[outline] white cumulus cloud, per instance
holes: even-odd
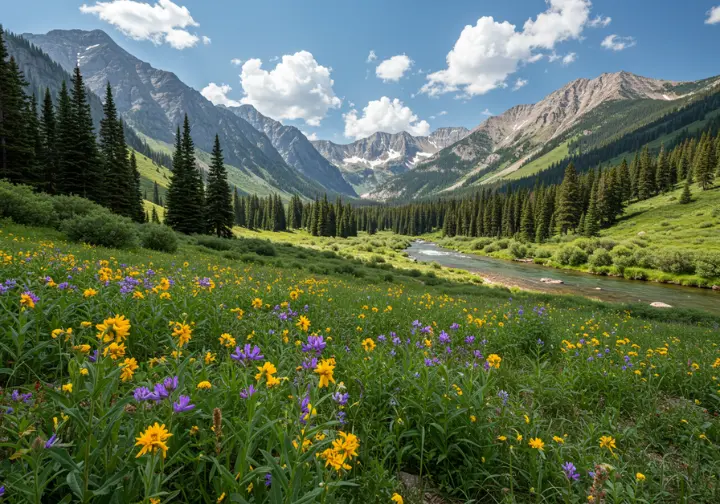
[[[443,116],[448,114],[448,112],[444,110],[438,113],[439,116]]]
[[[462,31],[452,50],[446,56],[447,68],[428,75],[428,79],[421,91],[431,96],[452,92],[462,92],[465,96],[481,95],[499,87],[505,87],[507,77],[516,71],[520,62],[537,61],[536,49],[553,50],[558,43],[571,39],[579,39],[584,28],[588,24],[591,4],[589,0],[548,0],[548,8],[533,19],[528,19],[519,32],[513,24],[506,21],[498,22],[492,17],[487,16],[479,18],[475,26],[467,25]]]
[[[301,130],[301,132],[308,140],[313,141],[318,140],[318,137],[316,132],[309,133]]]
[[[226,84],[217,85],[216,83],[212,82],[201,90],[201,94],[215,105],[223,105],[231,107],[241,106],[240,102],[235,100],[229,99],[227,95],[232,89],[232,87]]]
[[[520,78],[518,78],[515,83],[513,87],[513,91],[516,91],[520,89],[528,84],[528,80]]]
[[[625,37],[614,34],[608,36],[601,42],[601,46],[604,48],[615,51],[621,51],[628,48],[635,46],[636,42],[634,38],[630,36]]]
[[[489,117],[495,115],[487,108],[481,112],[481,114]]]
[[[208,37],[203,35],[202,38],[203,44],[206,45],[210,45],[211,43],[211,39]]]
[[[568,65],[576,61],[577,59],[577,55],[575,52],[571,52],[569,53],[563,57],[562,61],[563,65]]]
[[[187,28],[199,26],[186,7],[177,5],[170,0],[159,0],[153,5],[148,3],[131,0],[113,0],[104,2],[98,1],[93,5],[82,4],[80,11],[84,13],[97,15],[100,19],[111,24],[126,35],[136,40],[149,40],[156,44],[166,43],[176,49],[183,49],[195,46],[202,38],[188,31]],[[204,44],[210,44],[210,38],[203,36],[202,40]]]
[[[231,60],[231,64],[236,66],[240,66],[243,62],[244,61],[238,58],[234,58],[232,59]]]
[[[370,50],[369,54],[366,60],[366,63],[369,63],[375,61],[377,58],[377,56],[374,50]]]
[[[430,126],[428,122],[420,119],[406,106],[397,98],[393,99],[384,96],[377,100],[370,101],[364,109],[361,116],[355,108],[343,116],[345,123],[345,136],[349,138],[360,139],[377,132],[397,133],[404,131],[416,136],[422,136],[430,134]]]
[[[376,67],[376,76],[385,81],[399,81],[408,69],[412,66],[413,62],[407,55],[403,54],[401,55],[397,55],[383,61]]]
[[[599,15],[589,21],[588,25],[593,28],[598,27],[606,27],[611,23],[612,19],[611,17],[604,17]]]
[[[717,6],[712,8],[707,13],[708,17],[705,21],[705,24],[716,24],[720,23],[720,5]]]
[[[308,125],[318,126],[330,109],[340,108],[342,100],[335,95],[333,88],[334,82],[330,76],[332,70],[319,64],[309,51],[300,51],[295,54],[282,56],[282,60],[271,70],[264,70],[260,59],[250,59],[243,64],[240,78],[245,95],[241,101],[246,104],[251,104],[263,114],[278,120],[285,119],[303,119]]]

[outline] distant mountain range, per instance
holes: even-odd
[[[379,132],[368,137],[349,144],[338,144],[324,140],[312,141],[315,148],[332,163],[340,167],[347,180],[357,189],[364,193],[378,187],[394,175],[405,173],[440,150],[464,138],[470,131],[462,126],[454,128],[440,128],[428,136],[413,136],[406,132],[402,132],[394,134]]]
[[[692,121],[707,121],[718,115],[714,105],[697,106],[699,99],[720,91],[718,76],[695,82],[675,82],[643,77],[625,72],[605,74],[593,79],[576,79],[535,104],[518,105],[497,116],[487,118],[471,131],[462,127],[440,128],[428,136],[379,132],[346,145],[324,140],[310,141],[299,129],[264,116],[249,104],[236,107],[215,106],[194,89],[183,83],[174,73],[157,69],[126,52],[103,31],[55,30],[43,35],[25,34],[21,37],[41,50],[11,36],[8,46],[36,93],[48,86],[55,95],[71,70],[78,64],[92,94],[90,100],[94,121],[99,122],[106,83],[111,84],[119,112],[128,126],[129,144],[171,154],[177,127],[188,113],[201,167],[206,168],[215,134],[219,134],[228,167],[229,181],[243,192],[264,195],[277,192],[286,197],[296,193],[310,199],[321,193],[379,200],[414,199],[476,188],[488,184],[500,184],[526,177],[539,176],[562,160],[604,147],[604,154],[592,157],[593,162],[609,161],[624,149],[630,135],[642,135],[661,143],[672,140]],[[698,111],[691,114],[682,112],[693,105]]]
[[[411,199],[468,187],[497,182],[540,172],[554,162],[574,154],[568,150],[571,144],[594,148],[618,138],[666,115],[672,114],[708,94],[720,92],[720,76],[695,82],[674,82],[643,77],[626,72],[603,74],[595,79],[577,79],[533,105],[518,105],[499,115],[487,118],[468,135],[416,166],[412,172],[395,177],[366,197],[383,200],[398,198]],[[682,125],[668,124],[669,130]],[[536,162],[532,169],[527,169],[530,162]],[[588,141],[577,142],[586,136]]]

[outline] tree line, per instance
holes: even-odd
[[[79,68],[75,68],[69,88],[64,80],[56,104],[49,89],[45,90],[39,112],[37,97],[25,93],[27,83],[14,58],[8,56],[4,41],[0,35],[0,178],[5,178],[14,183],[25,184],[47,193],[73,195],[89,199],[138,222],[146,221],[140,189],[140,178],[134,153],[129,154],[124,135],[124,126],[117,114],[109,85],[98,138],[95,134],[86,89]]]
[[[367,223],[371,221],[376,223],[371,230],[391,230],[399,234],[415,236],[439,230],[447,236],[498,237],[517,237],[525,241],[542,242],[558,234],[575,233],[593,237],[602,229],[612,226],[623,213],[628,203],[646,199],[671,190],[682,184],[684,188],[679,203],[688,203],[691,199],[690,184],[696,182],[704,190],[712,188],[716,178],[720,176],[720,133],[714,136],[706,130],[699,137],[687,138],[668,152],[662,147],[657,155],[652,155],[647,144],[637,153],[629,164],[625,159],[618,165],[607,168],[597,168],[580,175],[572,162],[566,166],[562,182],[558,184],[542,184],[537,180],[533,188],[510,186],[501,189],[487,187],[466,198],[441,199],[392,207],[368,207],[355,209],[358,216],[358,230],[369,231]]]

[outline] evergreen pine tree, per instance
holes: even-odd
[[[65,178],[63,184],[66,193],[82,196],[99,203],[103,203],[104,193],[103,173],[96,141],[87,93],[79,67],[75,67],[71,83],[71,95],[72,113],[74,126],[69,146],[72,157],[69,161],[70,169],[62,174]]]
[[[0,178],[7,178],[11,181],[21,183],[31,178],[33,141],[29,134],[27,124],[28,114],[28,98],[23,91],[27,83],[13,56],[6,62],[7,53],[4,42],[0,41]]]
[[[690,184],[686,181],[684,185],[683,191],[679,200],[679,203],[683,204],[687,204],[691,202],[692,200],[692,195],[690,189]]]
[[[230,189],[227,179],[227,173],[224,164],[223,156],[218,134],[216,135],[208,175],[208,181],[206,200],[206,204],[207,226],[210,233],[215,234],[219,237],[232,237],[232,229],[234,222],[234,215]]]
[[[587,236],[593,236],[597,235],[599,228],[598,196],[598,189],[599,181],[596,180],[591,189],[587,213],[585,214],[584,225],[582,228],[583,233]]]
[[[57,140],[57,126],[54,106],[49,88],[46,88],[43,102],[40,125],[40,133],[42,145],[42,149],[38,159],[43,171],[43,191],[53,194],[56,192],[56,181],[58,165]]]
[[[563,234],[575,229],[578,225],[581,210],[580,191],[578,177],[573,163],[571,162],[566,168],[563,181],[560,187],[556,223],[559,230]]]
[[[535,221],[533,213],[533,208],[530,197],[527,196],[523,205],[520,224],[520,238],[526,242],[532,242],[535,238]]]
[[[152,209],[151,218],[151,222],[159,224],[160,222],[160,220],[155,206],[153,206]]]
[[[130,217],[137,222],[141,223],[147,221],[144,206],[144,201],[141,192],[141,177],[137,165],[137,161],[134,149],[130,154],[129,168],[132,178],[132,185],[128,197],[130,205]],[[122,132],[122,125],[121,127],[121,134]]]
[[[671,180],[672,180],[670,167],[664,147],[662,145],[658,156],[656,172],[656,184],[658,192],[666,192],[670,190],[672,185]]]

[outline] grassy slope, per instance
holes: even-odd
[[[569,152],[568,145],[570,141],[565,141],[554,149],[535,160],[523,166],[519,169],[503,177],[505,180],[513,180],[532,175],[546,169],[552,165],[568,156]]]
[[[708,250],[720,250],[720,215],[713,216],[713,211],[720,212],[720,186],[708,191],[702,191],[696,184],[691,187],[693,194],[693,201],[686,205],[680,205],[679,200],[682,190],[678,189],[667,194],[657,196],[644,201],[634,203],[627,207],[624,218],[614,226],[601,232],[601,236],[612,238],[618,240],[629,239],[643,232],[645,240],[654,245],[683,247],[684,248]]]
[[[246,194],[256,194],[259,196],[266,196],[272,194],[278,194],[284,199],[288,201],[291,195],[276,188],[271,185],[266,181],[256,175],[245,170],[231,165],[226,165],[228,176],[228,182]],[[143,135],[141,135],[151,148],[158,151],[172,154],[172,146],[163,142],[155,140]],[[210,154],[206,152],[196,148],[196,156],[200,166],[206,171],[211,159]]]

